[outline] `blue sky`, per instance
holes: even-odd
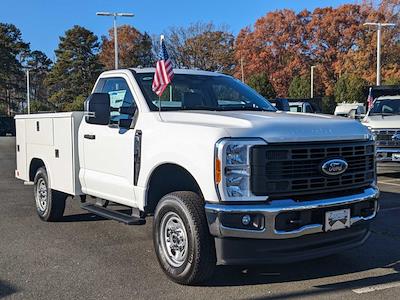
[[[238,33],[241,28],[254,23],[256,19],[271,11],[284,8],[289,8],[299,11],[305,8],[311,10],[316,7],[331,6],[337,6],[344,3],[355,2],[350,0],[308,0],[304,1],[296,0],[248,0],[244,1],[238,0],[172,0],[168,1],[152,0],[28,0],[0,0],[0,22],[11,23],[15,24],[22,32],[24,40],[31,43],[31,49],[44,51],[54,61],[54,50],[58,46],[59,38],[66,30],[77,24],[86,27],[99,36],[104,35],[112,25],[112,19],[95,15],[96,11],[123,11],[135,13],[135,18],[119,18],[119,24],[130,24],[142,31],[146,31],[152,34],[159,34],[171,26],[187,25],[197,21],[207,22],[212,21],[218,25],[227,25],[234,34]]]

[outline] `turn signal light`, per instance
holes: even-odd
[[[215,183],[218,184],[221,182],[221,162],[217,157],[215,160]]]

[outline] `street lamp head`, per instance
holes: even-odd
[[[107,12],[96,12],[96,15],[99,16],[111,16],[128,17],[132,17],[135,15],[131,13],[117,12],[119,13]]]
[[[117,16],[126,17],[132,17],[135,15],[132,13],[116,13]]]
[[[96,12],[96,15],[99,16],[113,16],[113,13],[109,12]]]
[[[394,23],[381,23],[371,22],[367,22],[362,25],[367,26],[371,26],[386,27],[393,27],[398,26]]]

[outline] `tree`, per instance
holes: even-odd
[[[102,66],[99,61],[98,54],[99,45],[98,38],[90,31],[76,24],[73,28],[66,31],[65,36],[60,37],[60,42],[57,50],[55,50],[56,56],[56,62],[48,75],[46,81],[50,93],[49,101],[54,104],[56,110],[65,111],[76,109],[83,109],[83,101],[90,93],[96,79],[102,70]]]
[[[276,93],[272,85],[269,81],[267,75],[264,73],[260,74],[256,74],[252,76],[249,77],[246,83],[264,97],[268,99],[272,99],[276,98]]]
[[[310,92],[310,78],[307,76],[295,76],[292,81],[289,87],[288,92],[289,97],[294,99],[309,98],[311,97]]]
[[[173,27],[165,34],[167,47],[172,60],[177,67],[198,68],[205,70],[232,73],[235,65],[234,56],[234,35],[224,28],[218,28],[212,23],[199,23],[191,24],[188,28],[180,27]],[[155,52],[157,52],[157,41],[155,41]]]
[[[400,25],[400,5],[399,0],[383,0],[377,5],[373,5],[366,1],[360,4],[346,4],[335,8],[329,7],[317,8],[312,12],[305,10],[297,14],[291,10],[280,10],[269,13],[257,20],[252,28],[248,26],[241,30],[237,38],[235,52],[236,63],[243,60],[245,77],[249,74],[266,73],[278,96],[286,96],[290,85],[294,77],[301,76],[308,74],[310,66],[314,65],[318,67],[318,88],[324,87],[322,95],[333,96],[335,84],[341,75],[348,73],[354,74],[364,79],[370,84],[375,81],[376,43],[376,30],[369,30],[362,24],[367,21],[374,22],[392,22]],[[382,63],[382,72],[383,78],[400,78],[400,32],[395,29],[384,28],[383,32]],[[235,76],[240,77],[241,73],[240,63],[236,66]]]
[[[335,85],[334,91],[335,99],[337,103],[344,102],[352,103],[357,102],[365,102],[365,89],[368,83],[363,79],[359,77],[352,74],[346,74],[341,76]]]
[[[237,37],[235,53],[236,61],[244,60],[244,74],[264,73],[268,75],[269,80],[280,97],[286,96],[292,77],[304,74],[307,70],[310,63],[307,54],[307,33],[305,29],[309,19],[309,11],[303,11],[297,14],[294,11],[285,9],[269,13],[257,20],[252,31],[249,27],[242,29]],[[236,76],[240,76],[241,71],[237,63]]]
[[[52,62],[43,52],[36,50],[29,53],[26,64],[29,68],[30,76],[30,93],[32,101],[36,101],[41,103],[36,106],[40,106],[42,111],[47,106],[48,96],[47,89],[45,85],[45,80],[48,73],[49,73]]]
[[[22,68],[22,61],[29,51],[29,44],[24,42],[22,39],[22,35],[19,29],[12,24],[0,23],[0,102],[1,106],[7,110],[0,113],[6,113],[10,114],[13,110],[17,110],[22,107],[22,103],[25,99],[24,94],[25,89],[24,80],[24,74]]]
[[[117,28],[118,34],[119,68],[125,68],[141,66],[146,67],[153,66],[154,62],[154,58],[152,50],[152,41],[150,37],[146,32],[143,34],[133,27],[128,25],[124,25]],[[114,40],[113,29],[109,29],[109,37],[102,36],[102,43],[100,55],[100,61],[104,64],[107,69],[114,69]]]

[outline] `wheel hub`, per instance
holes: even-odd
[[[187,255],[188,245],[188,241],[186,229],[181,218],[177,214],[173,212],[169,212],[162,218],[161,222],[160,239],[163,252],[169,264],[175,267],[180,267],[185,262]]]
[[[36,203],[39,210],[43,212],[46,210],[48,202],[48,197],[47,186],[45,181],[43,178],[39,178],[37,182],[36,189]]]

